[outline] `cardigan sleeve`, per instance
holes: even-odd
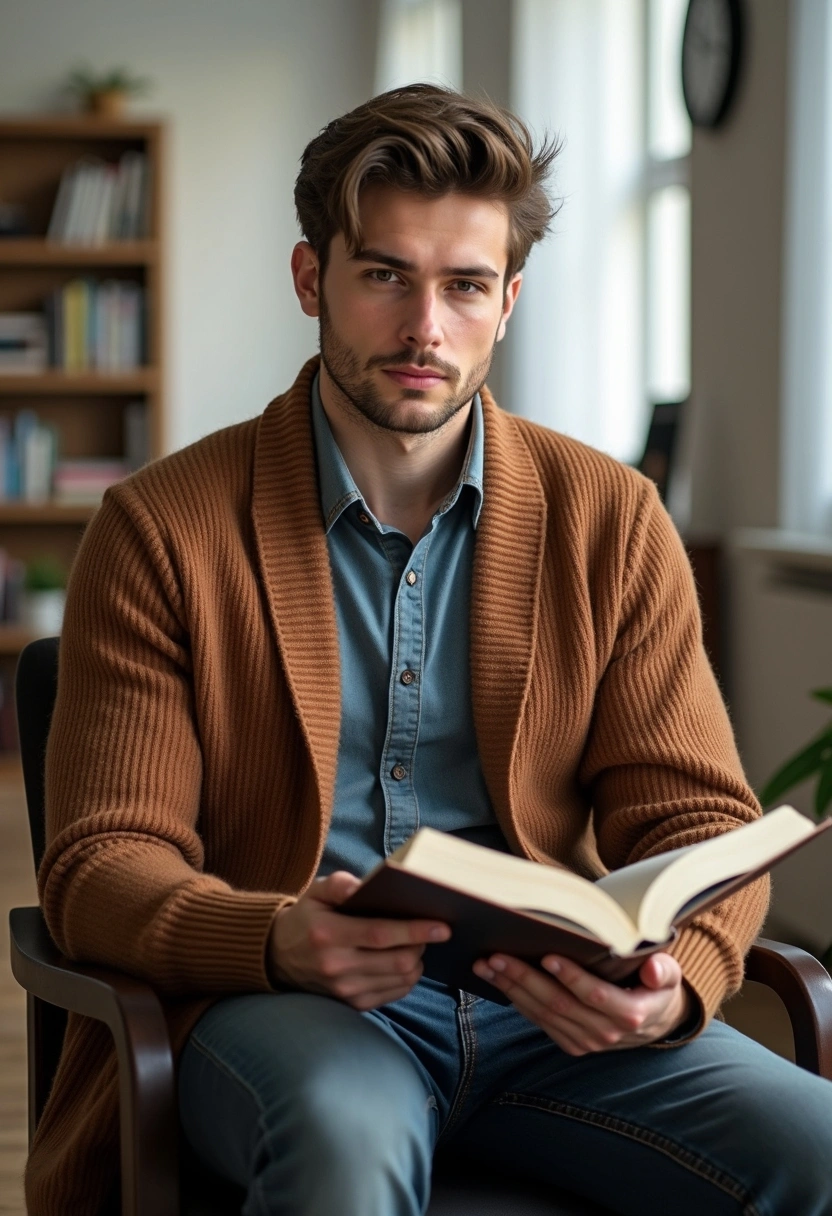
[[[652,484],[644,483],[629,547],[617,637],[597,690],[593,721],[579,776],[591,796],[599,855],[610,870],[665,851],[698,842],[752,820],[762,812],[745,779],[725,707],[702,643],[701,622],[694,580],[681,541]],[[736,992],[742,980],[744,956],[764,921],[770,885],[766,876],[697,918],[681,932],[671,950],[699,1001],[703,1027],[726,997]]]
[[[274,913],[291,898],[270,892],[236,890],[218,877],[203,873],[203,851],[196,828],[200,807],[202,760],[194,710],[189,639],[179,583],[151,517],[124,508],[130,497],[110,492],[87,530],[72,570],[60,647],[58,690],[46,758],[47,851],[39,872],[39,893],[49,929],[60,949],[72,959],[113,965],[147,980],[161,991],[177,996],[269,989],[265,948]]]

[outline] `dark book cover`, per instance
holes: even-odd
[[[424,956],[424,975],[502,1004],[509,1003],[500,991],[471,971],[474,961],[502,952],[537,966],[546,954],[561,954],[608,981],[624,985],[636,982],[639,965],[651,954],[668,948],[682,928],[697,916],[770,870],[774,865],[832,827],[832,820],[827,820],[807,836],[783,848],[763,864],[698,892],[675,916],[673,934],[663,942],[642,942],[634,951],[622,956],[577,924],[549,921],[544,913],[506,907],[410,872],[390,860],[371,873],[361,886],[339,909],[346,914],[374,917],[439,920],[450,925],[453,934],[447,942],[426,945]]]
[[[636,973],[643,959],[670,943],[651,944],[625,957],[613,954],[607,946],[575,926],[574,931],[532,913],[514,910],[466,894],[388,864],[375,872],[339,909],[351,915],[440,920],[452,926],[452,937],[446,942],[427,945],[424,955],[424,972],[428,977],[506,1005],[509,1001],[500,991],[472,971],[473,962],[496,952],[505,953],[538,966],[543,955],[560,953],[611,982],[624,983]]]

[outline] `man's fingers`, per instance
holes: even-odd
[[[316,899],[333,906],[340,905],[362,885],[360,879],[346,871],[336,871],[326,877],[315,881],[309,889],[309,893]]]
[[[543,967],[572,993],[581,1004],[603,1013],[617,1023],[631,1030],[639,1030],[649,1011],[644,1006],[645,990],[621,988],[597,977],[571,961],[555,956],[548,956],[543,959]]]
[[[649,957],[642,965],[639,971],[639,978],[644,986],[654,990],[676,986],[681,979],[681,969],[677,960],[666,953],[657,953]]]
[[[385,976],[393,983],[397,977],[405,976],[421,966],[422,946],[407,945],[383,951],[358,949],[347,947],[328,950],[321,958],[319,965],[321,974],[327,979],[336,980],[343,978],[358,982],[363,978]]]
[[[447,940],[451,935],[448,926],[434,921],[396,920],[347,916],[334,911],[333,916],[322,919],[315,925],[310,934],[313,944],[322,947],[334,945],[370,950],[386,951],[405,946],[423,946],[428,943]]]
[[[573,1046],[581,1044],[584,1049],[603,1050],[615,1045],[621,1037],[621,1031],[607,1015],[587,1007],[562,985],[518,960],[506,959],[506,968],[501,971],[492,971],[492,981],[523,1014],[550,1033],[566,1049],[570,1049],[560,1040],[567,1037]],[[478,974],[483,974],[478,963],[475,969]]]

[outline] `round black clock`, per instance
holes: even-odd
[[[682,85],[685,104],[692,122],[696,126],[713,128],[719,125],[726,116],[734,95],[740,66],[742,31],[740,0],[690,0],[685,22],[682,46]]]

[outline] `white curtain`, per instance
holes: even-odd
[[[782,406],[783,410],[782,527],[795,532],[832,533],[832,10],[827,0],[792,0],[793,32],[790,67],[784,267],[783,358]]]
[[[555,168],[555,186],[565,200],[551,236],[532,253],[509,337],[509,408],[630,461],[641,451],[646,427],[644,305],[644,197],[645,132],[644,7],[640,0],[515,0],[513,106],[538,135],[555,130],[566,141]]]
[[[460,90],[462,81],[462,17],[460,0],[383,0],[381,7],[376,74],[376,92],[380,93],[393,88],[420,81],[436,83]]]

